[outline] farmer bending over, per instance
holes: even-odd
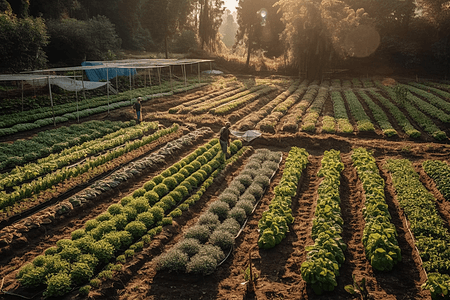
[[[222,151],[225,156],[225,158],[228,158],[229,156],[227,150],[228,145],[229,147],[230,141],[230,129],[229,131],[230,126],[230,122],[226,122],[225,126],[221,128],[219,135],[220,135],[219,140],[222,150]]]

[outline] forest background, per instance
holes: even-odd
[[[226,62],[241,62],[242,70],[280,72],[291,74],[303,74],[309,78],[320,78],[326,71],[340,69],[351,69],[357,72],[398,72],[425,72],[431,75],[448,76],[450,69],[450,1],[439,0],[228,0],[226,4],[235,1],[237,10],[225,8],[222,0],[0,0],[0,73],[11,73],[52,66],[70,66],[77,65],[86,60],[111,60],[123,57],[123,51],[143,51],[168,58],[174,53],[182,53],[192,57],[215,56]]]

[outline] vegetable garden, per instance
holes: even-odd
[[[145,88],[132,93],[144,97],[143,107],[144,121],[136,125],[129,106],[80,118],[80,123],[71,125],[65,120],[55,128],[47,126],[19,129],[20,125],[38,121],[18,115],[2,116],[0,155],[0,298],[15,299],[19,297],[74,299],[261,299],[353,299],[365,293],[376,299],[437,299],[447,297],[450,284],[449,222],[450,218],[450,148],[448,144],[450,112],[450,84],[428,82],[404,82],[389,86],[381,80],[349,78],[310,82],[287,77],[247,78],[224,76],[207,85],[168,95],[151,96]],[[249,142],[234,137],[229,147],[229,159],[221,153],[217,132],[225,121],[232,121],[232,130],[261,130],[262,136]]]

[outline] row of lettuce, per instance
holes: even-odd
[[[249,159],[244,169],[238,174],[224,191],[209,205],[207,209],[199,218],[196,224],[188,229],[181,240],[166,253],[158,258],[157,266],[158,270],[165,270],[195,274],[207,275],[212,273],[222,262],[233,248],[235,241],[247,219],[254,210],[256,205],[263,195],[265,190],[269,186],[271,178],[277,169],[281,160],[281,152],[275,152],[265,149],[258,149]]]
[[[172,219],[181,215],[183,210],[187,210],[190,206],[195,204],[210,185],[223,167],[234,160],[248,149],[243,147],[241,141],[234,141],[230,146],[230,153],[236,154],[226,162],[217,139],[213,139],[205,145],[198,147],[195,151],[169,167],[129,195],[122,198],[119,203],[111,204],[106,211],[94,219],[87,221],[82,229],[78,229],[72,232],[72,238],[59,240],[54,247],[47,249],[44,255],[37,256],[32,262],[21,269],[17,276],[23,286],[33,288],[46,286],[44,296],[61,296],[71,291],[74,286],[79,286],[89,282],[93,286],[97,286],[100,279],[106,277],[110,277],[112,271],[121,268],[120,264],[151,240],[152,236],[161,231],[162,226],[172,224]],[[84,293],[89,291],[90,286],[84,286],[79,290]],[[118,262],[116,267],[111,265],[114,258]]]
[[[220,93],[215,93],[214,97],[206,96],[199,98],[169,109],[169,113],[173,113],[186,114],[186,113],[199,114],[209,113],[217,115],[221,115],[230,113],[235,110],[242,107],[251,102],[256,100],[265,95],[275,90],[275,87],[270,85],[260,84],[250,88],[240,87],[236,85],[225,90]]]

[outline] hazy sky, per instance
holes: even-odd
[[[231,11],[232,12],[236,11],[236,8],[234,7],[238,6],[239,1],[237,0],[224,0],[224,7],[225,7]]]

